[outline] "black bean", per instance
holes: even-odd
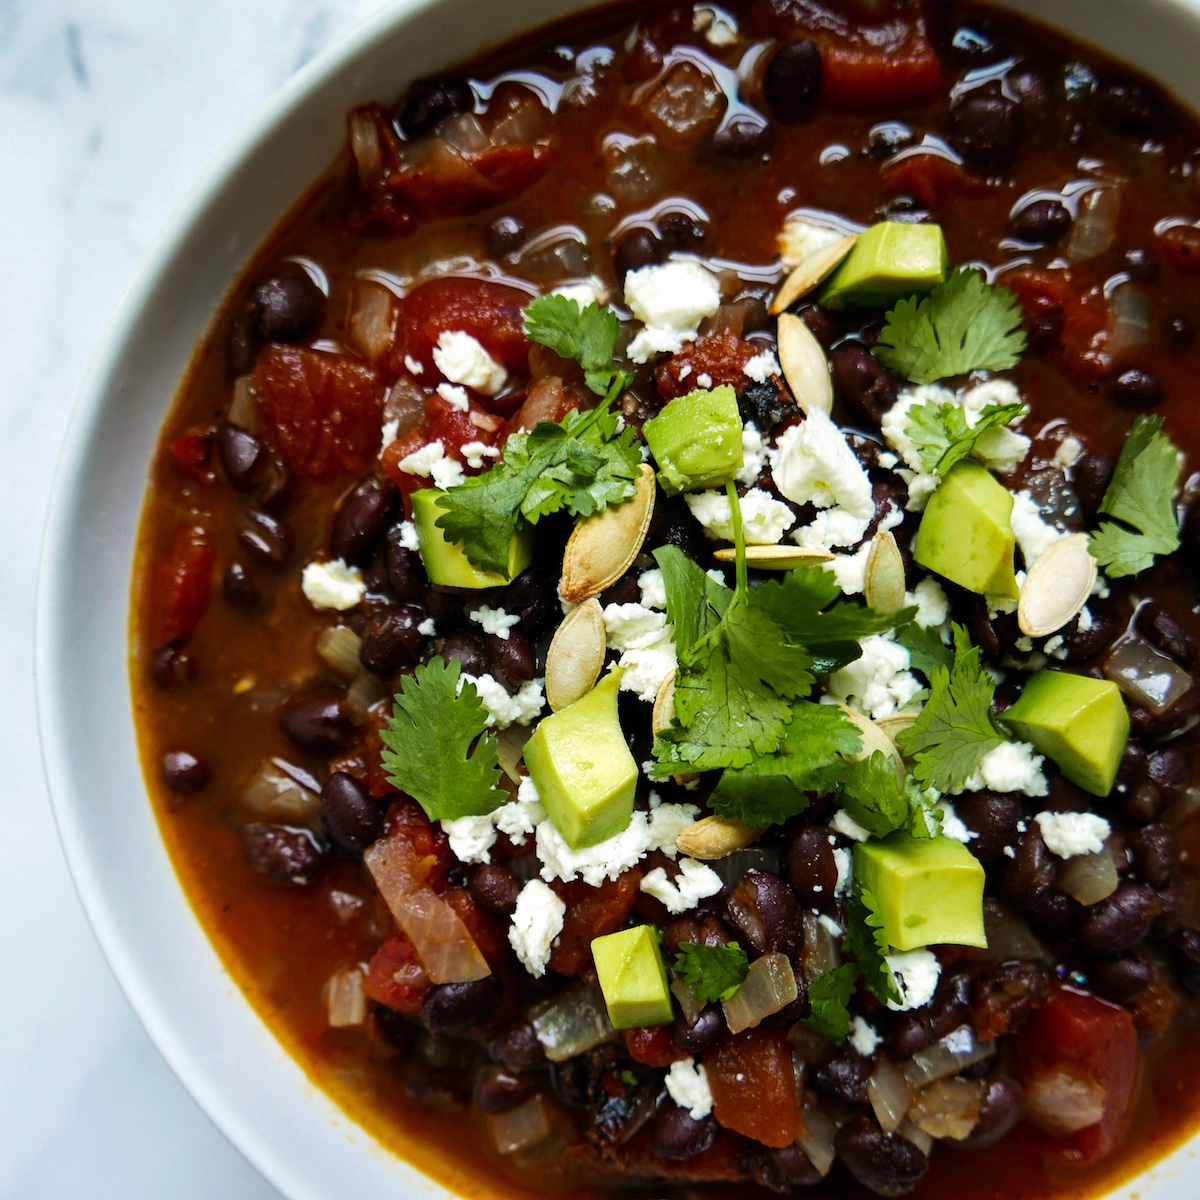
[[[704,242],[707,236],[707,228],[689,212],[667,212],[656,219],[656,224],[660,235],[670,248],[676,250],[684,250],[693,249]]]
[[[242,838],[247,859],[254,870],[281,883],[304,885],[311,881],[322,862],[323,854],[315,835],[308,829],[264,823],[253,823],[243,827]]]
[[[739,879],[726,902],[726,918],[759,953],[777,951],[790,955],[799,953],[803,944],[802,928],[795,898],[785,882],[776,875],[752,868]]]
[[[287,343],[305,339],[318,327],[324,314],[326,296],[300,264],[285,264],[255,287],[249,300],[256,331],[264,341]]]
[[[877,427],[884,413],[895,404],[900,387],[894,375],[876,359],[865,346],[857,342],[847,342],[833,350],[830,357],[834,385],[842,399],[850,405],[855,414]]]
[[[1045,351],[1057,346],[1061,338],[1065,324],[1065,316],[1062,306],[1058,304],[1050,304],[1037,310],[1026,318],[1026,330],[1028,346],[1033,351]]]
[[[868,1083],[873,1071],[873,1060],[862,1055],[849,1044],[845,1044],[838,1055],[821,1066],[814,1075],[814,1081],[819,1090],[852,1104],[866,1104],[868,1100]]]
[[[437,650],[446,661],[460,660],[462,673],[478,677],[488,672],[488,658],[486,648],[480,637],[467,633],[456,633],[440,639]]]
[[[1087,517],[1094,519],[1097,514],[1103,497],[1111,481],[1115,468],[1115,463],[1108,457],[1084,451],[1070,469],[1071,483]]]
[[[1013,162],[1021,141],[1022,122],[1020,105],[1006,97],[976,90],[960,98],[951,108],[951,139],[955,147],[969,163],[995,173],[1004,172]]]
[[[388,531],[385,547],[384,560],[391,589],[397,600],[407,604],[418,604],[422,601],[427,581],[419,553],[404,546],[404,531],[402,526],[398,525]]]
[[[444,119],[470,111],[474,107],[475,97],[470,85],[463,79],[447,76],[419,79],[410,88],[398,118],[399,128],[406,138],[420,138],[432,133]]]
[[[1130,368],[1120,373],[1110,388],[1110,394],[1115,402],[1125,408],[1137,411],[1149,411],[1161,405],[1164,399],[1163,387],[1157,376],[1141,368]]]
[[[533,645],[527,637],[517,629],[509,629],[507,639],[488,634],[484,637],[491,672],[498,680],[514,692],[523,684],[533,679],[536,669],[536,657]]]
[[[1048,891],[1053,881],[1055,868],[1038,828],[1031,822],[1017,844],[1014,857],[1002,863],[999,880],[1002,896],[1019,909],[1028,913],[1034,904]]]
[[[285,521],[259,509],[247,509],[240,515],[237,535],[241,543],[262,562],[275,567],[281,567],[287,564],[294,550],[294,538],[291,528]]]
[[[1135,741],[1131,741],[1126,744],[1118,769],[1115,782],[1117,787],[1128,790],[1133,788],[1147,777],[1149,768],[1149,759],[1144,749]]]
[[[1176,972],[1180,981],[1187,990],[1194,995],[1200,995],[1200,933],[1191,928],[1179,929],[1172,937],[1170,943]]]
[[[1156,820],[1166,805],[1160,788],[1150,780],[1146,779],[1124,793],[1120,801],[1120,811],[1122,816],[1129,820],[1142,824],[1148,824]]]
[[[1129,833],[1128,842],[1134,868],[1141,880],[1155,888],[1162,888],[1172,879],[1178,868],[1180,859],[1180,849],[1178,837],[1170,826],[1156,823],[1144,826]]]
[[[481,1111],[491,1114],[503,1113],[515,1108],[533,1095],[535,1088],[533,1082],[497,1065],[487,1065],[476,1075],[474,1087],[475,1102]]]
[[[484,1023],[498,1005],[501,997],[501,986],[495,975],[489,975],[479,980],[438,984],[430,988],[422,1002],[420,1012],[421,1019],[432,1034],[439,1036],[445,1033],[458,1033]]]
[[[1000,859],[1006,847],[1015,845],[1019,835],[1018,827],[1024,812],[1021,800],[1014,795],[985,790],[956,797],[955,811],[967,828],[976,835],[968,843],[968,848],[981,863],[989,864]]]
[[[689,1021],[683,1013],[676,1016],[671,1027],[672,1039],[676,1045],[683,1049],[695,1054],[712,1045],[726,1033],[726,1024],[722,1011],[715,1005],[710,1004],[701,1010],[694,1021]]]
[[[1164,654],[1174,659],[1187,669],[1196,667],[1200,653],[1196,641],[1171,613],[1156,602],[1148,601],[1138,608],[1136,622],[1137,629],[1153,645]]]
[[[503,606],[509,613],[520,613],[522,627],[527,634],[535,635],[546,629],[559,618],[561,612],[557,595],[557,577],[551,575],[545,567],[536,566],[529,568],[516,577],[504,592]]]
[[[156,685],[163,690],[169,690],[192,682],[198,674],[197,662],[189,655],[181,639],[172,639],[163,645],[155,654],[151,663],[150,674]]]
[[[824,1178],[801,1149],[794,1144],[777,1149],[756,1148],[748,1166],[754,1179],[760,1185],[780,1194],[792,1195],[795,1188],[812,1186]]]
[[[251,306],[247,302],[231,321],[226,334],[225,353],[227,375],[232,379],[251,373],[261,344],[256,331],[254,316]]]
[[[1020,1092],[1015,1082],[1006,1075],[996,1075],[987,1080],[983,1102],[975,1126],[967,1137],[954,1143],[957,1147],[972,1150],[984,1149],[995,1144],[1012,1130],[1020,1116]]]
[[[256,436],[228,422],[223,422],[217,428],[217,450],[224,470],[231,484],[240,491],[254,486],[257,481],[258,469],[263,463],[264,449],[262,442]]]
[[[1195,328],[1187,316],[1177,314],[1171,317],[1166,326],[1168,343],[1171,348],[1177,350],[1189,350],[1195,342]]]
[[[502,215],[491,222],[487,234],[488,251],[493,258],[502,258],[519,250],[526,240],[526,230],[522,221],[513,215]]]
[[[1089,986],[1096,994],[1115,1003],[1126,1005],[1134,1001],[1144,991],[1154,977],[1154,964],[1146,954],[1136,951],[1114,959],[1097,961],[1088,966],[1086,970]]]
[[[1147,251],[1135,247],[1125,252],[1125,271],[1133,281],[1144,283],[1152,282],[1157,277],[1159,270],[1158,264]]]
[[[679,917],[667,924],[663,931],[662,939],[664,953],[670,958],[674,957],[683,943],[690,943],[711,947],[730,945],[734,940],[732,933],[720,918],[710,912],[695,912]]]
[[[1190,770],[1188,758],[1184,751],[1178,747],[1166,747],[1155,751],[1146,758],[1146,768],[1149,779],[1158,787],[1165,797],[1173,800],[1178,798],[1189,781]]]
[[[244,563],[233,561],[224,573],[222,581],[222,591],[227,601],[236,608],[248,610],[257,606],[261,598],[259,590]]]
[[[1025,205],[1014,212],[1010,218],[1009,226],[1011,234],[1022,241],[1043,245],[1057,242],[1063,238],[1070,229],[1073,221],[1070,211],[1059,199],[1042,198]]]
[[[1157,899],[1159,910],[1152,927],[1152,934],[1157,937],[1168,936],[1190,925],[1196,918],[1198,885],[1194,876],[1181,873],[1168,885],[1159,891]]]
[[[1026,123],[1037,123],[1043,121],[1051,114],[1053,103],[1051,88],[1042,75],[1036,69],[1027,66],[1014,68],[1006,76],[1006,88],[1019,100],[1023,117]]]
[[[931,1036],[934,1041],[939,1041],[955,1030],[970,1021],[970,1008],[972,997],[972,977],[969,971],[960,969],[944,973],[940,980],[930,1010],[929,1019]]]
[[[854,1177],[863,1185],[880,1195],[891,1197],[905,1195],[913,1189],[928,1169],[928,1159],[915,1144],[897,1133],[885,1134],[873,1117],[863,1114],[841,1126],[836,1136],[835,1145],[838,1155]]]
[[[209,780],[211,772],[208,762],[187,751],[179,750],[165,753],[162,757],[161,766],[164,780],[172,790],[182,793],[192,792],[203,788]]]
[[[617,242],[613,251],[613,267],[619,289],[623,291],[627,274],[631,271],[641,270],[646,267],[663,263],[667,255],[666,247],[660,239],[650,230],[643,228],[635,228],[623,235]]]
[[[1161,110],[1157,100],[1147,89],[1136,83],[1116,82],[1103,85],[1095,94],[1094,101],[1096,114],[1100,122],[1115,132],[1131,135],[1144,135],[1153,131],[1161,116]]]
[[[1033,962],[1007,962],[983,973],[974,981],[971,997],[972,1022],[982,1039],[990,1041],[1019,1027],[1045,999],[1050,982],[1045,971]]]
[[[707,542],[702,528],[684,505],[670,500],[664,507],[664,522],[661,535],[662,545],[675,545],[695,561],[706,561],[711,543]],[[748,393],[754,384],[746,389]],[[765,431],[765,427],[759,426]]]
[[[287,498],[292,482],[292,474],[286,463],[281,459],[270,455],[261,467],[261,480],[257,493],[259,503],[262,507],[269,508],[282,502]]]
[[[1074,897],[1058,891],[1049,891],[1041,896],[1028,907],[1027,914],[1031,926],[1040,927],[1053,932],[1066,932],[1080,916],[1082,907]]]
[[[767,150],[771,143],[771,128],[768,122],[757,113],[742,112],[723,122],[713,134],[713,149],[718,153],[731,158],[743,159],[761,155]]]
[[[333,840],[341,849],[358,855],[382,835],[384,822],[382,810],[364,785],[354,776],[346,772],[339,771],[331,774],[323,785],[321,793],[325,826]]]
[[[1131,726],[1134,734],[1145,740],[1164,740],[1192,726],[1200,714],[1200,693],[1191,687],[1171,707],[1159,713],[1135,704],[1130,706],[1129,711]]]
[[[822,59],[820,51],[814,40],[803,38],[784,43],[773,56],[764,73],[762,86],[765,99],[776,116],[785,121],[799,120],[809,108],[819,92],[822,74]]]
[[[692,1158],[708,1150],[716,1140],[717,1130],[715,1122],[709,1117],[699,1120],[693,1120],[688,1111],[669,1100],[662,1103],[655,1116],[653,1130],[653,1145],[655,1154],[667,1160],[682,1161]]]
[[[411,604],[389,608],[371,618],[362,633],[359,656],[362,663],[367,669],[382,677],[390,676],[402,667],[416,664],[421,645],[421,635],[417,626],[425,619],[422,611]]]
[[[521,883],[511,869],[497,863],[487,863],[477,866],[471,875],[469,888],[472,896],[481,907],[495,913],[510,914],[514,911],[521,888]]]
[[[898,1013],[893,1016],[884,1033],[885,1043],[893,1058],[899,1061],[907,1060],[928,1045],[932,1039],[927,1014],[917,1009]]]
[[[329,692],[318,692],[291,698],[280,708],[279,723],[284,732],[299,745],[313,749],[326,750],[339,748],[349,733],[350,723],[341,710],[341,695]]]
[[[1108,647],[1113,642],[1120,631],[1120,626],[1112,614],[1105,611],[1092,612],[1092,624],[1085,630],[1079,630],[1074,623],[1064,635],[1063,649],[1065,653],[1065,662],[1082,662],[1095,657]]]
[[[501,1031],[489,1043],[489,1052],[493,1059],[501,1063],[511,1071],[518,1072],[545,1061],[545,1052],[531,1021],[521,1020]]]
[[[1085,949],[1102,953],[1117,953],[1135,947],[1146,937],[1159,910],[1158,901],[1152,889],[1141,883],[1122,882],[1113,894],[1088,909],[1076,928],[1077,939]]]
[[[801,825],[796,827],[789,839],[786,862],[787,878],[799,902],[810,907],[827,909],[837,903],[835,894],[838,872],[828,829],[823,826]]]
[[[361,565],[371,554],[383,536],[395,513],[399,503],[399,493],[390,481],[371,478],[359,484],[344,501],[335,515],[330,541],[330,553],[333,558],[339,558],[350,565]]]
[[[815,303],[806,303],[796,312],[825,349],[830,350],[835,342],[842,336],[842,325],[830,311]]]

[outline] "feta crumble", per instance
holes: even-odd
[[[753,486],[757,480],[767,459],[767,452],[763,437],[753,422],[746,422],[743,427],[742,438],[743,465],[735,474],[735,481],[749,487]]]
[[[341,558],[323,562],[311,562],[304,567],[301,578],[302,592],[311,605],[318,610],[346,611],[357,606],[365,596],[366,588],[361,571],[356,567],[348,566]]]
[[[646,701],[652,703],[663,680],[677,668],[678,662],[673,636],[674,629],[663,612],[635,603],[607,605],[603,611],[607,646],[621,654],[617,664],[625,669],[620,684],[620,690],[633,692]]]
[[[764,350],[748,361],[743,368],[743,373],[754,382],[763,383],[769,381],[772,377],[780,374],[781,366],[774,352],[768,350]]]
[[[1059,813],[1044,811],[1034,815],[1038,824],[1047,849],[1059,857],[1066,859],[1081,855],[1099,853],[1111,831],[1109,821],[1093,813]]]
[[[853,880],[853,857],[850,849],[842,847],[834,847],[833,852],[837,873],[837,880],[835,886],[835,895],[841,897],[849,893]]]
[[[575,302],[581,310],[592,304],[602,305],[606,299],[606,295],[599,281],[595,278],[567,283],[554,288],[550,294],[564,297]]]
[[[918,610],[914,619],[916,624],[926,628],[940,626],[948,620],[950,611],[949,599],[937,579],[929,576],[919,582],[911,595],[911,600],[906,595],[906,603],[915,603]]]
[[[1052,461],[1052,465],[1064,471],[1075,465],[1083,453],[1084,447],[1080,439],[1072,435],[1067,435],[1059,445]]]
[[[442,441],[438,439],[429,443],[401,459],[397,466],[399,471],[433,479],[434,486],[444,489],[462,482],[465,477],[462,465],[454,459],[447,457]]]
[[[460,676],[459,691],[466,682],[473,683],[488,714],[486,728],[504,729],[513,724],[528,726],[542,712],[545,702],[542,680],[536,679],[524,683],[516,694],[510,694],[505,687],[490,674],[475,676],[463,672]]]
[[[769,454],[775,484],[780,494],[797,504],[811,503],[819,508],[842,507],[857,517],[869,519],[875,515],[870,479],[842,433],[821,409],[813,409],[802,423],[788,428]]]
[[[663,868],[659,867],[648,872],[641,881],[640,890],[659,900],[671,914],[678,915],[695,907],[700,900],[718,894],[724,886],[722,879],[712,868],[692,858],[684,857],[679,860],[680,874],[672,880]]]
[[[457,330],[446,330],[441,333],[433,350],[434,364],[450,383],[464,385],[484,395],[495,395],[507,382],[507,372],[503,365],[496,361],[479,341],[468,332]]]
[[[907,1011],[922,1007],[933,999],[942,967],[935,955],[926,948],[903,952],[894,952],[884,957],[901,994],[901,1002],[889,1000],[886,1007],[894,1011]]]
[[[654,568],[642,572],[637,581],[641,597],[641,604],[647,608],[662,610],[666,608],[667,600],[664,577],[661,569]]]
[[[628,356],[634,363],[645,363],[655,353],[675,353],[696,336],[700,322],[717,311],[721,300],[719,282],[714,275],[698,263],[688,260],[674,260],[628,272],[625,284],[625,301],[634,317],[645,324],[628,347]]]
[[[471,621],[480,625],[486,633],[497,637],[503,640],[508,640],[511,629],[519,623],[521,618],[519,614],[508,614],[503,608],[493,609],[486,605],[481,605],[479,609],[469,611],[468,616]]]
[[[795,522],[796,518],[789,506],[771,496],[762,489],[752,488],[740,498],[744,538],[748,545],[772,545],[778,543]],[[732,542],[734,538],[732,507],[726,493],[713,490],[685,494],[684,498],[693,516],[702,526],[711,539]]]
[[[520,846],[534,833],[538,824],[547,817],[532,779],[527,776],[522,779],[514,798],[487,814],[451,819],[443,819],[439,822],[448,837],[451,850],[464,863],[489,863],[491,849],[499,832],[505,833],[515,845]]]
[[[477,470],[483,468],[485,459],[492,459],[499,458],[501,454],[500,449],[480,441],[470,441],[461,446],[461,451],[469,467]]]
[[[394,419],[383,422],[381,429],[381,441],[379,455],[381,458],[384,451],[394,442],[398,439],[399,433],[399,419]]]
[[[424,373],[425,367],[421,362],[406,354],[403,361],[406,368],[412,375],[418,376]]]
[[[415,525],[411,520],[405,520],[400,523],[400,532],[399,539],[402,547],[411,551],[417,552],[421,549]]]
[[[518,897],[508,934],[510,945],[531,976],[540,977],[544,975],[554,940],[562,930],[567,905],[542,880],[532,879],[524,885]]]
[[[1040,797],[1048,794],[1048,784],[1042,769],[1043,757],[1037,754],[1032,746],[1023,742],[1003,742],[983,756],[975,773],[966,780],[963,790],[973,792],[987,789],[1002,793],[1019,793],[1032,797]]]
[[[679,1107],[687,1110],[693,1121],[702,1120],[712,1112],[713,1100],[704,1066],[690,1058],[672,1063],[665,1078],[666,1089],[671,1098]]]
[[[855,842],[864,842],[871,836],[869,831],[863,827],[844,809],[838,809],[828,823],[828,827]]]
[[[871,1024],[861,1016],[854,1016],[852,1023],[849,1040],[854,1049],[865,1058],[871,1058],[882,1042],[882,1038]]]
[[[441,383],[436,387],[437,394],[449,405],[452,410],[460,412],[470,412],[470,403],[466,390],[460,386],[448,383]]]
[[[1014,493],[1011,525],[1026,568],[1031,567],[1036,560],[1049,546],[1066,536],[1064,532],[1045,520],[1039,508],[1028,490]]]
[[[425,637],[432,637],[436,636],[436,626],[433,617],[426,617],[419,623],[417,627],[420,634]]]
[[[910,670],[911,658],[909,651],[895,640],[894,631],[862,638],[860,657],[830,676],[823,702],[845,704],[875,719],[892,715],[901,710],[913,700],[923,687]]]

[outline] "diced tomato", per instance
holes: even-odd
[[[297,473],[320,481],[334,478],[341,471],[361,475],[371,468],[380,448],[383,386],[374,369],[352,356],[287,345],[270,345],[260,354],[254,380],[262,398],[262,415],[279,451]]]
[[[728,384],[740,392],[751,380],[744,373],[744,366],[760,353],[761,349],[728,331],[699,339],[672,356],[659,366],[656,373],[656,386],[662,398],[668,400],[684,395],[701,386],[697,381],[700,376],[706,376],[712,381],[703,385],[709,388]]]
[[[170,450],[171,457],[178,467],[186,474],[206,485],[213,485],[216,481],[216,475],[212,467],[212,439],[214,430],[210,425],[191,429],[171,443]]]
[[[362,988],[368,997],[388,1007],[410,1015],[416,1014],[431,983],[420,962],[413,944],[403,932],[398,931],[386,940],[372,958]]]
[[[789,1146],[803,1132],[804,1126],[797,1102],[797,1089],[791,1049],[783,1029],[758,1027],[727,1037],[703,1052],[702,1058],[713,1099],[715,1120],[725,1127],[774,1148]]]
[[[989,185],[971,176],[959,163],[935,151],[917,150],[902,152],[884,162],[880,169],[881,179],[885,187],[894,192],[912,196],[931,209],[940,209],[958,197],[979,195],[987,191]]]
[[[446,833],[439,827],[435,829],[429,818],[416,802],[405,798],[396,800],[388,809],[385,825],[385,837],[403,836],[411,846],[415,857],[429,860],[423,867],[425,884],[439,894],[444,890],[447,873],[455,861]]]
[[[690,1057],[689,1053],[679,1048],[672,1040],[669,1026],[656,1026],[626,1030],[624,1035],[627,1049],[631,1057],[637,1062],[655,1068],[664,1068],[675,1062]]]
[[[538,380],[532,385],[527,395],[510,419],[505,434],[519,431],[530,432],[539,422],[546,421],[561,423],[569,413],[580,408],[578,399],[564,388],[562,379],[556,375]]]
[[[1126,1130],[1132,1110],[1138,1066],[1137,1034],[1131,1016],[1124,1008],[1069,988],[1059,987],[1021,1029],[1016,1042],[1020,1074],[1025,1087],[1050,1073],[1066,1070],[1097,1085],[1104,1093],[1103,1118],[1094,1124],[1062,1138],[1038,1131],[1037,1144],[1046,1160],[1065,1165],[1085,1165],[1106,1156],[1118,1143]]]
[[[563,975],[576,975],[584,963],[590,961],[592,939],[618,930],[633,907],[641,881],[641,870],[634,866],[618,876],[616,880],[605,880],[597,888],[578,880],[567,883],[556,881],[549,885],[566,904],[563,928],[554,942],[549,965]]]
[[[1166,258],[1172,267],[1181,274],[1190,275],[1200,272],[1200,228],[1190,224],[1178,224],[1167,227],[1158,237]]]
[[[1043,314],[1060,316],[1062,325],[1057,344],[1051,355],[1059,358],[1068,369],[1087,377],[1102,377],[1110,371],[1111,361],[1107,351],[1109,314],[1107,301],[1101,288],[1080,289],[1075,284],[1069,269],[1045,269],[1022,267],[1003,275],[998,281],[1013,290],[1030,322]]]
[[[158,612],[158,644],[176,640],[185,641],[193,635],[210,602],[215,551],[208,534],[203,528],[183,524],[175,532],[170,552],[159,568],[154,597]]]
[[[493,965],[506,958],[509,946],[505,922],[485,911],[476,903],[466,888],[447,888],[442,896],[457,913],[484,957]]]

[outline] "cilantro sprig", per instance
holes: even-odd
[[[903,299],[889,313],[874,353],[883,364],[911,382],[925,384],[979,370],[1005,371],[1015,365],[1027,342],[1021,326],[1022,312],[1014,293],[1008,288],[990,286],[975,269],[961,267],[923,299]]]
[[[1021,403],[988,406],[980,412],[974,426],[969,426],[963,406],[953,403],[939,403],[931,400],[909,409],[910,423],[905,431],[913,441],[925,470],[944,477],[954,465],[971,455],[983,434],[992,429],[1004,426],[1028,414],[1029,408]]]
[[[903,830],[913,838],[924,839],[935,837],[941,831],[937,812],[928,806],[922,789],[916,785],[912,777],[898,770],[896,760],[877,750],[867,758],[848,764],[839,783],[841,805],[857,823],[876,837],[885,837],[892,832]]]
[[[613,367],[614,347],[620,330],[620,321],[612,310],[594,303],[581,308],[575,300],[559,295],[549,294],[534,299],[525,311],[525,333],[530,340],[546,346],[562,357],[577,361],[584,370],[587,387],[605,397],[627,385],[631,376]]]
[[[854,963],[847,963],[835,969],[827,971],[814,981],[808,989],[807,995],[811,1010],[810,1016],[803,1018],[804,1024],[819,1034],[839,1044],[845,1040],[850,1031],[852,1023],[848,1005],[856,990],[858,970]]]
[[[459,690],[461,661],[435,657],[402,682],[387,728],[381,731],[383,765],[388,782],[417,801],[432,821],[489,813],[507,800],[507,793],[496,786],[501,778],[495,732],[486,729],[488,715],[472,682],[466,681]]]
[[[681,980],[692,987],[699,1003],[706,1004],[729,999],[746,979],[749,971],[749,962],[745,950],[737,943],[721,946],[709,946],[696,943],[683,942],[673,961],[674,970]]]
[[[1174,553],[1180,547],[1180,530],[1174,503],[1174,496],[1181,471],[1180,451],[1162,431],[1163,419],[1159,416],[1140,415],[1134,422],[1117,462],[1113,477],[1100,505],[1100,514],[1113,519],[1101,523],[1090,539],[1090,551],[1111,578],[1137,574],[1153,565],[1155,556]]]
[[[882,1003],[899,1003],[902,998],[886,959],[889,947],[875,898],[871,890],[856,883],[847,899],[846,914],[847,929],[842,948],[854,961],[862,975],[867,989]]]

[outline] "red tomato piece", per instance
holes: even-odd
[[[1086,377],[1102,377],[1110,371],[1111,361],[1107,351],[1109,314],[1107,301],[1100,286],[1081,291],[1075,284],[1069,269],[1044,269],[1025,267],[1006,273],[999,282],[1013,290],[1030,322],[1042,314],[1061,319],[1061,331],[1051,355],[1060,359],[1067,368]]]
[[[398,931],[386,940],[372,958],[362,986],[365,995],[381,1004],[409,1015],[415,1015],[419,1010],[423,999],[431,984],[412,943],[403,932]]]
[[[1036,1143],[1045,1158],[1058,1164],[1082,1166],[1104,1157],[1117,1145],[1126,1130],[1132,1111],[1139,1058],[1136,1028],[1126,1009],[1070,988],[1059,987],[1021,1029],[1016,1042],[1020,1075],[1025,1087],[1050,1073],[1066,1070],[1099,1086],[1105,1094],[1103,1116],[1097,1123],[1062,1138],[1039,1132]]]
[[[409,843],[415,857],[422,860],[421,871],[424,883],[439,894],[443,891],[448,871],[455,861],[450,849],[447,835],[439,828],[435,829],[429,818],[416,802],[409,799],[397,799],[388,809],[385,826],[385,837],[401,836]]]
[[[592,939],[617,930],[626,919],[637,897],[641,879],[641,869],[633,867],[623,873],[615,880],[605,880],[597,888],[579,880],[567,883],[555,880],[550,886],[567,906],[562,930],[554,942],[549,965],[563,975],[575,975],[585,963],[590,964]]]
[[[381,445],[382,384],[374,369],[354,357],[288,345],[269,345],[259,356],[254,382],[262,397],[262,414],[278,450],[297,473],[318,480],[329,480],[344,472],[361,475],[372,467]]]
[[[177,466],[186,474],[206,485],[213,485],[216,481],[216,476],[212,466],[212,442],[213,428],[209,426],[192,428],[171,443],[170,454]]]
[[[933,150],[904,151],[883,163],[880,172],[884,186],[894,192],[912,196],[931,209],[938,209],[951,202],[955,197],[979,195],[987,191],[987,185],[971,176],[960,164]]]
[[[729,385],[739,392],[751,381],[744,371],[744,366],[761,352],[761,348],[736,336],[729,331],[698,339],[659,365],[656,374],[656,385],[663,399],[668,400],[687,394],[701,385],[696,381],[700,375],[707,375],[711,381],[710,387]]]
[[[690,1057],[689,1053],[676,1046],[671,1037],[669,1026],[654,1026],[626,1030],[624,1035],[627,1049],[631,1057],[637,1062],[655,1068],[664,1068],[677,1061],[681,1061]]]
[[[1179,224],[1168,227],[1158,236],[1165,256],[1172,267],[1181,274],[1192,275],[1200,272],[1200,228],[1189,224]]]
[[[791,1046],[783,1029],[757,1027],[723,1039],[701,1054],[713,1099],[715,1120],[723,1126],[770,1147],[779,1148],[792,1144],[805,1129],[799,1109]]]
[[[203,528],[184,525],[176,529],[169,555],[161,565],[155,593],[158,610],[158,644],[176,640],[185,641],[193,635],[210,603],[215,551],[208,534]]]

